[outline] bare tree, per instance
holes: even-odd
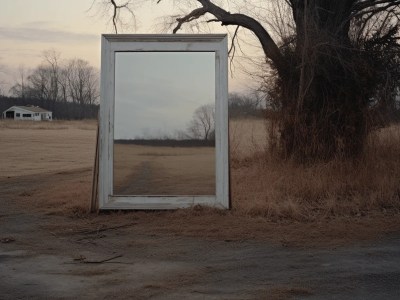
[[[9,91],[11,95],[21,98],[25,98],[27,95],[28,90],[26,82],[27,72],[24,66],[19,66],[18,71],[18,76],[19,78],[17,79],[15,84],[11,87]]]
[[[0,81],[0,96],[4,96],[4,92],[2,86],[3,85],[5,84],[4,81]]]
[[[66,103],[68,100],[68,84],[69,72],[69,68],[65,67],[62,67],[60,71],[58,76],[58,80],[59,92],[60,101]]]
[[[50,108],[54,109],[55,103],[59,101],[60,96],[59,81],[59,77],[62,68],[59,62],[60,58],[60,54],[54,50],[43,51],[43,61],[39,66],[32,70],[31,74],[26,78],[26,84],[24,82],[25,96],[33,98],[40,99],[47,102],[51,104]]]
[[[97,80],[97,75],[94,68],[90,66],[88,62],[80,59],[74,59],[69,62],[67,68],[68,83],[68,87],[70,99],[74,102],[81,104],[94,104],[98,97]]]
[[[41,99],[51,102],[55,102],[55,99],[53,100],[54,91],[52,91],[52,74],[51,69],[43,65],[41,65],[34,69],[31,75],[29,75],[27,79],[29,84],[27,88],[29,92],[29,97]]]
[[[3,86],[7,84],[6,83],[4,80],[0,80],[0,96],[3,96],[4,94],[4,90]],[[0,73],[2,74],[6,74],[5,70],[4,72],[5,66],[1,64],[0,64]]]
[[[273,85],[267,90],[280,110],[278,148],[285,157],[294,157],[299,160],[330,159],[338,155],[349,157],[356,157],[362,152],[368,131],[367,119],[371,99],[379,97],[381,91],[385,91],[385,95],[393,94],[394,85],[384,83],[399,78],[399,56],[400,0],[277,0],[278,6],[275,10],[276,15],[267,13],[266,7],[271,1],[261,1],[253,2],[242,0],[246,13],[231,13],[230,1],[192,0],[184,3],[193,5],[193,9],[177,17],[174,33],[178,32],[185,24],[202,20],[209,23],[217,22],[224,26],[232,26],[236,28],[233,38],[237,38],[237,30],[241,27],[251,31],[257,38],[265,55],[266,63],[270,66],[269,81]],[[236,44],[233,39],[231,49]],[[134,3],[128,0],[125,3]]]
[[[215,106],[212,104],[207,104],[201,106],[194,111],[192,120],[191,120],[188,128],[189,136],[196,139],[211,140],[215,139]]]
[[[20,78],[10,91],[13,96],[20,98],[31,98],[47,108],[57,112],[67,118],[83,118],[87,115],[85,110],[88,109],[92,110],[91,105],[96,104],[99,95],[98,76],[97,70],[91,66],[88,62],[81,59],[74,59],[67,61],[61,59],[61,54],[53,50],[43,52],[43,60],[41,64],[32,70],[27,77],[25,68],[20,68]],[[74,103],[73,107],[66,104],[70,102]],[[64,105],[56,105],[61,102]]]
[[[52,99],[53,103],[59,101],[60,95],[60,89],[59,85],[60,79],[59,79],[61,71],[60,63],[60,59],[61,53],[58,52],[53,49],[42,52],[44,53],[43,54],[43,58],[47,65],[50,74],[49,75],[50,79],[49,86],[49,90],[50,98]]]

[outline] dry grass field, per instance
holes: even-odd
[[[344,216],[362,216],[372,214],[398,214],[400,207],[400,127],[395,125],[372,132],[364,156],[357,162],[350,162],[339,159],[326,163],[320,163],[308,166],[300,166],[290,161],[282,161],[268,154],[265,149],[267,144],[266,121],[258,119],[235,119],[230,121],[231,192],[233,213],[246,217],[262,217],[268,220],[292,219],[300,221],[309,221]],[[81,170],[85,175],[84,185],[75,188],[72,192],[77,193],[84,191],[85,195],[68,201],[70,207],[83,211],[87,211],[94,151],[96,122],[92,121],[52,122],[51,123],[0,121],[0,155],[1,177],[31,176]],[[215,191],[212,148],[185,148],[136,146],[119,144],[115,146],[116,188],[122,191],[127,188],[126,180],[139,175],[132,172],[132,168],[140,165],[152,173],[153,179],[146,183],[152,184],[155,189],[151,190],[144,186],[139,192],[146,194],[211,194]],[[185,184],[182,176],[186,177],[191,184]],[[183,183],[174,186],[173,182]],[[49,189],[60,189],[56,186]],[[128,194],[132,191],[124,190]],[[65,191],[67,197],[69,191]]]
[[[1,170],[0,177],[4,177],[30,175],[60,171],[73,170],[79,168],[90,168],[93,166],[95,143],[95,138],[96,122],[92,121],[68,121],[38,122],[28,121],[20,122],[14,121],[0,120],[0,139],[1,143],[0,152],[0,162]]]
[[[215,195],[215,148],[211,147],[178,147],[148,146],[125,144],[114,144],[114,193],[121,195]]]
[[[264,228],[265,222],[294,224],[289,235],[296,239],[305,238],[315,230],[325,232],[327,222],[333,219],[332,228],[342,238],[357,235],[367,237],[383,231],[392,230],[399,225],[400,149],[400,132],[397,126],[382,129],[372,134],[364,157],[357,163],[339,160],[308,166],[299,166],[289,161],[283,162],[266,154],[265,121],[257,119],[234,120],[230,121],[231,157],[231,190],[232,210],[228,212],[196,207],[192,209],[165,213],[152,215],[135,213],[135,218],[144,215],[147,223],[150,219],[154,228],[164,227],[167,221],[169,230],[191,235],[203,234],[223,237],[264,236],[280,238],[280,231],[269,231]],[[0,126],[0,154],[1,178],[9,189],[17,192],[6,196],[24,201],[23,205],[62,215],[88,216],[94,153],[96,123],[92,121],[39,123],[1,121]],[[140,156],[142,161],[156,161],[160,169],[168,169],[167,177],[180,177],[182,156],[173,155],[176,150],[169,149],[168,159],[162,159],[157,151],[139,147],[135,150],[137,156],[125,166],[124,160],[116,162],[121,178],[130,172],[125,167],[135,163],[136,158]],[[207,190],[211,186],[208,167],[193,176],[202,175]],[[313,227],[299,233],[294,222],[311,223]],[[211,162],[209,153],[203,153],[202,164],[207,165]],[[116,215],[114,222],[122,222],[131,215]],[[369,222],[372,217],[375,223],[368,232],[365,228],[365,222]],[[354,231],[349,229],[348,222],[354,222]],[[185,222],[194,222],[200,222],[186,227]],[[123,155],[125,145],[119,145]],[[186,194],[190,192],[182,188]]]

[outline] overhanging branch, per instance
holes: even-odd
[[[123,4],[118,5],[115,1],[116,0],[110,0],[110,2],[113,8],[113,12],[112,21],[114,29],[116,34],[118,34],[118,31],[117,22],[122,20],[119,20],[119,13],[121,9],[127,10],[132,16],[134,20],[135,18],[135,16],[131,8],[130,9],[131,1],[132,0],[128,0]]]
[[[202,7],[194,10],[190,13],[187,15],[181,18],[177,18],[176,20],[178,23],[177,25],[173,30],[174,35],[181,27],[184,23],[188,23],[194,20],[199,18],[205,14],[207,13],[206,9]]]
[[[199,18],[207,13],[211,14],[216,18],[212,21],[220,21],[222,26],[234,25],[243,27],[251,31],[256,35],[260,42],[266,56],[268,58],[273,62],[279,72],[283,72],[284,68],[283,57],[277,45],[263,26],[256,20],[244,14],[233,14],[212,3],[210,0],[197,0],[201,5],[201,7],[194,10],[184,17],[176,19],[178,23],[172,32],[176,33],[180,29],[183,24]]]

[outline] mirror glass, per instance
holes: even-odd
[[[117,52],[115,58],[115,93],[113,163],[113,195],[215,195],[216,191],[215,174],[215,124],[214,120],[215,102],[215,52]]]

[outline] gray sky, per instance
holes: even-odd
[[[1,5],[0,14],[0,88],[6,91],[19,79],[22,68],[26,77],[30,71],[43,61],[42,51],[53,49],[61,53],[61,59],[68,59],[77,57],[88,61],[92,65],[100,70],[100,42],[102,33],[113,33],[113,28],[110,19],[112,11],[104,12],[103,1],[97,0],[93,5],[93,0],[0,0]],[[181,13],[180,7],[188,6],[184,11],[189,11],[198,5],[196,0],[186,1],[165,0],[158,4],[154,1],[134,0],[134,10],[136,14],[136,23],[129,18],[125,19],[126,23],[131,25],[136,24],[135,28],[131,26],[120,28],[120,33],[171,33],[171,30],[163,31],[164,17]],[[234,76],[229,75],[229,85],[230,91],[242,91],[253,85],[254,81],[247,73],[242,73],[240,65],[246,65],[246,59],[237,51],[235,59],[238,63],[234,69]],[[252,35],[248,34],[247,43],[240,43],[240,49],[249,49],[247,53],[256,58],[260,55],[253,47],[249,48],[249,43],[259,44]],[[226,33],[226,28],[217,24],[208,23],[205,28],[210,28],[210,33]],[[244,7],[226,6],[232,1],[225,1],[225,8],[233,12],[240,11],[247,6],[245,1],[237,1],[242,3]],[[180,33],[193,33],[190,26],[184,26]],[[124,0],[117,0],[117,4],[124,4]],[[233,31],[235,26],[229,27]],[[246,31],[241,30],[243,35]]]
[[[114,139],[157,138],[173,134],[178,130],[186,130],[188,124],[191,119],[195,109],[205,104],[215,103],[215,52],[120,52],[116,54],[115,75],[115,118]]]

